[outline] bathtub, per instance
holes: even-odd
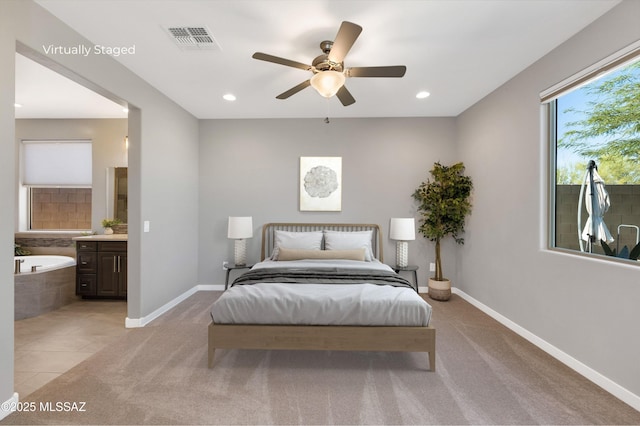
[[[32,267],[36,266],[36,273],[58,269],[76,265],[76,262],[74,258],[66,256],[50,255],[35,255],[31,256],[14,256],[14,266],[16,260],[21,261],[20,266],[20,273],[32,273]]]
[[[78,299],[75,293],[76,262],[74,258],[66,256],[47,255],[35,256],[14,256],[14,266],[16,260],[24,260],[20,265],[20,273],[14,275],[15,301],[14,317],[16,320],[34,317],[43,313],[55,310]],[[35,271],[31,272],[34,265]]]

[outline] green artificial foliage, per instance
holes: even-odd
[[[620,253],[617,253],[617,249],[613,248],[612,250],[609,246],[605,241],[601,240],[601,246],[605,254],[609,256],[612,256],[626,259],[635,260],[637,261],[640,256],[640,244],[639,242],[630,252],[629,249],[626,245],[620,250]]]
[[[116,218],[114,219],[103,219],[101,223],[103,228],[111,228],[112,226],[121,224],[122,222],[120,219]]]
[[[413,198],[419,203],[418,210],[422,217],[418,230],[422,235],[435,243],[435,272],[434,279],[440,281],[444,280],[442,268],[440,250],[440,241],[447,236],[453,237],[458,244],[463,244],[464,240],[460,235],[464,232],[465,218],[471,211],[470,195],[473,188],[472,179],[464,174],[465,168],[462,162],[449,166],[443,166],[437,161],[430,173],[432,178],[423,183],[413,192]]]
[[[14,243],[14,256],[24,256],[29,255],[32,253],[30,251],[24,248],[23,248],[18,244]]]

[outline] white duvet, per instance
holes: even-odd
[[[336,284],[294,284],[266,283],[232,286],[214,303],[211,313],[214,322],[223,324],[355,325],[374,326],[428,326],[431,314],[431,306],[411,288],[403,288],[387,285],[363,284],[340,285]],[[312,267],[373,269],[387,271],[393,271],[390,267],[377,261],[371,262],[364,262],[345,260],[298,260],[296,261],[264,261],[255,265],[253,269],[281,267],[303,268]]]

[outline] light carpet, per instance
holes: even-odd
[[[198,292],[146,327],[133,330],[103,350],[27,397],[23,402],[33,402],[37,410],[11,413],[0,424],[406,424],[640,424],[640,413],[565,366],[455,295],[447,302],[428,301],[434,307],[432,323],[437,328],[437,359],[435,372],[426,371],[428,359],[426,354],[365,352],[307,351],[217,350],[215,368],[207,369],[207,327],[210,320],[209,308],[221,292]],[[85,403],[83,412],[42,410],[41,403]]]

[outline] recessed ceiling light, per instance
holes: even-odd
[[[421,91],[416,94],[416,98],[421,99],[422,99],[426,98],[430,96],[430,93],[426,91]]]
[[[235,95],[231,94],[225,94],[224,96],[223,94],[223,99],[227,100],[228,101],[235,101],[236,99]]]
[[[130,112],[129,111],[128,108],[123,108],[122,111],[126,113]]]
[[[22,105],[18,103],[14,103],[14,107],[17,108],[21,108],[22,106]]]

